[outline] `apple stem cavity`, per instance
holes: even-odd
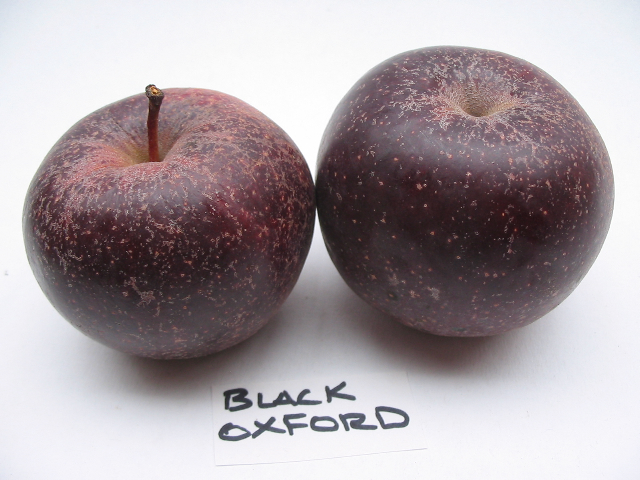
[[[149,100],[149,109],[147,122],[148,138],[149,162],[159,162],[158,131],[158,121],[160,108],[164,97],[164,93],[154,85],[150,84],[145,89],[146,96]]]

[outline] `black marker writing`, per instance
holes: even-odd
[[[337,421],[333,418],[329,416],[313,416],[310,422],[310,428],[315,431],[320,432],[330,432],[335,431],[339,429],[339,425]],[[330,426],[325,426],[317,425],[321,422],[333,424]]]
[[[346,386],[346,382],[344,381],[337,386],[333,388],[325,387],[325,390],[327,399],[327,403],[331,403],[333,398],[339,398],[347,400],[355,401],[356,397],[350,394],[338,393],[341,390]]]
[[[233,423],[226,423],[219,431],[218,435],[221,440],[230,441],[239,441],[249,437],[251,434],[246,428],[232,424]],[[245,432],[239,435],[230,435],[231,431],[236,429]]]
[[[353,430],[378,430],[378,425],[366,424],[366,415],[362,413],[351,413],[339,414],[339,422],[331,416],[313,416],[309,424],[295,421],[307,417],[306,413],[283,414],[282,423],[290,436],[294,436],[295,430],[308,428],[316,432],[334,432],[340,430],[340,423],[346,432]],[[265,422],[255,421],[254,425],[258,428],[253,433],[241,426],[230,423],[225,424],[218,433],[219,438],[226,441],[239,441],[251,437],[255,439],[266,432],[278,434],[284,434],[286,430],[274,426],[277,417],[271,417]],[[375,410],[375,416],[382,430],[394,429],[408,427],[410,420],[409,415],[401,409],[387,406],[377,406]],[[400,416],[400,421],[390,421],[397,420]]]
[[[272,403],[263,403],[263,397],[262,393],[258,393],[258,407],[263,409],[270,408],[274,408],[274,407],[287,405],[296,406],[297,404],[291,397],[288,392],[284,389]]]
[[[375,414],[380,424],[383,429],[400,428],[406,427],[409,423],[409,416],[403,411],[399,409],[391,407],[382,406],[378,406],[375,410]],[[386,423],[382,417],[381,412],[385,412],[395,414],[403,417],[403,421],[395,423]]]
[[[304,397],[311,392],[310,391],[309,389],[303,389],[299,394],[296,401],[298,406],[299,405],[317,405],[323,403],[319,400],[305,400]]]
[[[312,406],[321,404],[322,400],[310,399],[305,398],[311,393],[311,389],[305,388],[299,392],[295,400],[287,390],[282,390],[272,402],[265,401],[263,393],[259,392],[257,395],[257,406],[261,409],[269,409],[281,406]],[[243,388],[235,388],[223,392],[225,410],[232,412],[244,410],[250,408],[254,405],[253,401],[249,398],[249,393],[247,389]],[[335,399],[339,399],[351,401],[356,401],[356,396],[341,392],[348,385],[344,381],[332,388],[325,385],[326,402],[330,403]]]
[[[359,430],[373,430],[377,429],[377,425],[365,425],[364,422],[366,418],[365,414],[359,413],[349,413],[347,414],[340,414],[339,417],[346,431],[349,431],[351,428]]]
[[[251,400],[247,398],[248,392],[245,388],[241,388],[234,389],[228,390],[223,393],[225,400],[225,409],[231,411],[231,412],[245,409],[250,407],[254,404]],[[231,399],[236,403],[240,403],[240,405],[235,406],[231,407],[230,404]]]
[[[306,417],[306,414],[302,413],[296,414],[289,414],[283,416],[283,422],[287,428],[289,435],[293,435],[294,429],[299,428],[306,428],[308,425],[304,423],[291,423],[290,420],[296,419],[300,419]]]
[[[251,435],[254,439],[263,433],[263,432],[268,431],[279,434],[284,434],[285,430],[277,428],[272,426],[275,421],[275,417],[271,417],[264,425],[258,421],[254,421],[254,425],[259,428]]]

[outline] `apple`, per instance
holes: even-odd
[[[579,104],[558,82],[533,64],[503,53],[479,49],[448,46],[414,50],[390,58],[366,73],[339,103],[326,128],[319,151],[316,182],[316,199],[320,225],[328,252],[344,280],[361,298],[409,327],[445,336],[483,336],[497,334],[531,323],[559,305],[583,279],[601,249],[611,221],[614,199],[614,180],[609,156],[597,129]]]
[[[202,89],[159,89],[150,85],[144,94],[132,96],[99,109],[78,122],[55,144],[40,166],[28,190],[23,213],[23,233],[29,263],[43,292],[60,314],[86,335],[112,348],[143,357],[170,359],[208,355],[243,341],[264,326],[287,298],[298,278],[309,250],[315,221],[314,189],[312,175],[300,151],[282,129],[254,108],[228,94]]]

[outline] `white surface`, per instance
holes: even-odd
[[[462,1],[223,1],[134,2],[130,0],[41,2],[30,0],[0,2],[0,140],[3,172],[0,204],[0,478],[25,480],[275,478],[582,479],[640,479],[640,293],[638,115],[640,111],[640,4],[634,0]],[[27,265],[21,234],[21,208],[27,185],[48,149],[77,120],[101,106],[140,91],[150,82],[162,87],[187,86],[216,89],[240,97],[274,119],[298,144],[313,169],[320,138],[335,105],[362,73],[388,57],[413,48],[451,43],[500,50],[531,61],[559,80],[583,105],[601,132],[611,156],[617,183],[614,221],[601,255],[581,285],[559,308],[532,325],[495,338],[454,340],[416,333],[384,317],[356,298],[339,278],[324,249],[318,230],[301,280],[278,315],[261,332],[239,346],[207,358],[178,362],[158,362],[127,357],[89,340],[61,319],[43,296]],[[427,435],[428,448],[423,450],[294,463],[218,467],[214,466],[211,385],[275,380],[336,373],[355,375],[406,370]]]

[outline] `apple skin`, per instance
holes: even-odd
[[[158,123],[160,162],[148,162],[147,119],[148,101],[142,93],[102,108],[78,122],[56,144],[43,161],[28,190],[23,213],[23,233],[29,263],[42,290],[60,314],[86,335],[108,346],[138,356],[167,359],[208,355],[243,341],[264,326],[287,298],[298,278],[310,247],[315,217],[314,182],[303,156],[288,136],[268,118],[239,99],[215,91],[197,89],[166,89]]]
[[[601,249],[611,221],[614,199],[614,184],[611,164],[604,143],[590,119],[574,98],[549,75],[528,62],[498,52],[462,47],[432,47],[407,52],[389,59],[366,73],[339,103],[325,131],[319,151],[316,182],[316,198],[320,225],[328,252],[344,280],[362,299],[408,326],[445,336],[484,336],[498,334],[531,323],[556,307],[572,292],[586,274]]]

